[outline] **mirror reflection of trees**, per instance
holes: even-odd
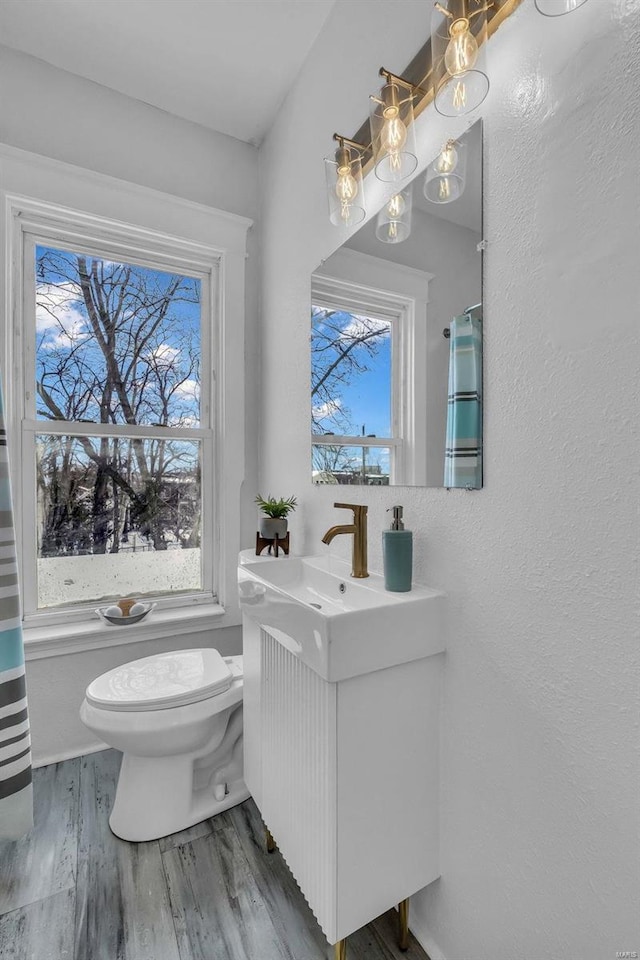
[[[391,421],[390,394],[385,398],[381,384],[390,383],[391,342],[391,321],[329,308],[313,305],[311,319],[311,384],[312,432],[313,436],[336,437],[336,443],[312,444],[312,468],[314,483],[368,484],[387,483],[389,474],[389,448],[364,445],[360,447],[339,443],[342,437],[374,437],[365,424],[356,421],[358,410],[373,408],[372,392],[382,413],[379,419]],[[390,425],[384,435],[389,436]]]
[[[391,336],[391,323],[387,321],[348,313],[343,310],[312,306],[311,368],[312,432],[317,434],[332,433],[354,436],[360,433],[360,425],[354,424],[349,405],[349,393],[357,386],[358,380],[370,370],[370,363],[379,353],[383,344]]]
[[[315,444],[312,449],[312,459],[314,472],[332,475],[338,472],[343,472],[353,468],[353,458],[350,452],[349,448],[343,446],[321,445]]]
[[[36,353],[37,419],[44,421],[63,421],[87,424],[86,436],[48,436],[45,425],[38,439],[37,473],[39,500],[40,556],[57,556],[82,553],[118,553],[132,538],[154,550],[199,546],[201,511],[199,442],[186,440],[91,436],[91,424],[186,428],[200,426],[200,280],[147,268],[40,246],[36,251]]]
[[[312,479],[315,484],[327,484],[334,483],[350,485],[389,485],[390,448],[379,446],[352,446],[314,443],[312,447]]]

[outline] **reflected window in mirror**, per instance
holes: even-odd
[[[362,282],[345,281],[337,277],[314,275],[312,289],[311,330],[312,467],[314,483],[353,485],[384,485],[407,482],[405,478],[414,476],[416,468],[416,441],[408,414],[414,403],[413,351],[408,348],[412,345],[415,322],[415,300],[388,290],[377,289],[365,280],[378,278],[380,264],[372,257],[344,254],[332,263],[353,277],[356,272]]]
[[[388,198],[381,197],[381,216],[375,214],[314,272],[312,279],[311,383],[312,429],[312,478],[315,483],[478,487],[482,485],[482,202],[482,126],[479,120],[456,140],[445,140],[413,181],[402,188],[403,210],[413,211],[406,228],[390,242],[380,227],[394,201],[392,184]],[[467,312],[473,306],[474,338],[464,337]],[[467,368],[475,371],[475,381],[469,386]],[[457,334],[452,340],[443,336],[444,328]],[[478,353],[470,364],[467,347]],[[478,409],[470,411],[471,392]]]

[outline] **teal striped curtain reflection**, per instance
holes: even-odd
[[[444,486],[448,488],[476,489],[482,487],[482,320],[477,307],[463,315],[453,318],[450,327],[450,341],[447,424],[444,475]]]

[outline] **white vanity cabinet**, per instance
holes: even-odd
[[[424,645],[425,655],[330,683],[302,660],[296,639],[261,621],[261,605],[243,607],[244,655],[244,727],[245,779],[265,822],[330,943],[336,943],[438,877],[438,731],[439,699],[444,643],[430,638]],[[390,634],[387,643],[402,649],[402,640]]]

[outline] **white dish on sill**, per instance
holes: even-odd
[[[244,614],[261,625],[281,643],[327,681],[334,682],[442,652],[445,648],[442,614],[444,593],[418,584],[408,593],[393,593],[385,590],[383,577],[374,573],[364,579],[351,578],[349,564],[328,556],[284,557],[269,563],[252,556],[247,552],[242,555],[238,573],[239,601]]]
[[[128,626],[139,622],[145,618],[155,607],[157,603],[144,603],[141,601],[139,602],[145,607],[144,611],[133,616],[128,616],[112,617],[105,614],[109,607],[97,608],[95,611],[99,618],[110,625],[119,626]]]

